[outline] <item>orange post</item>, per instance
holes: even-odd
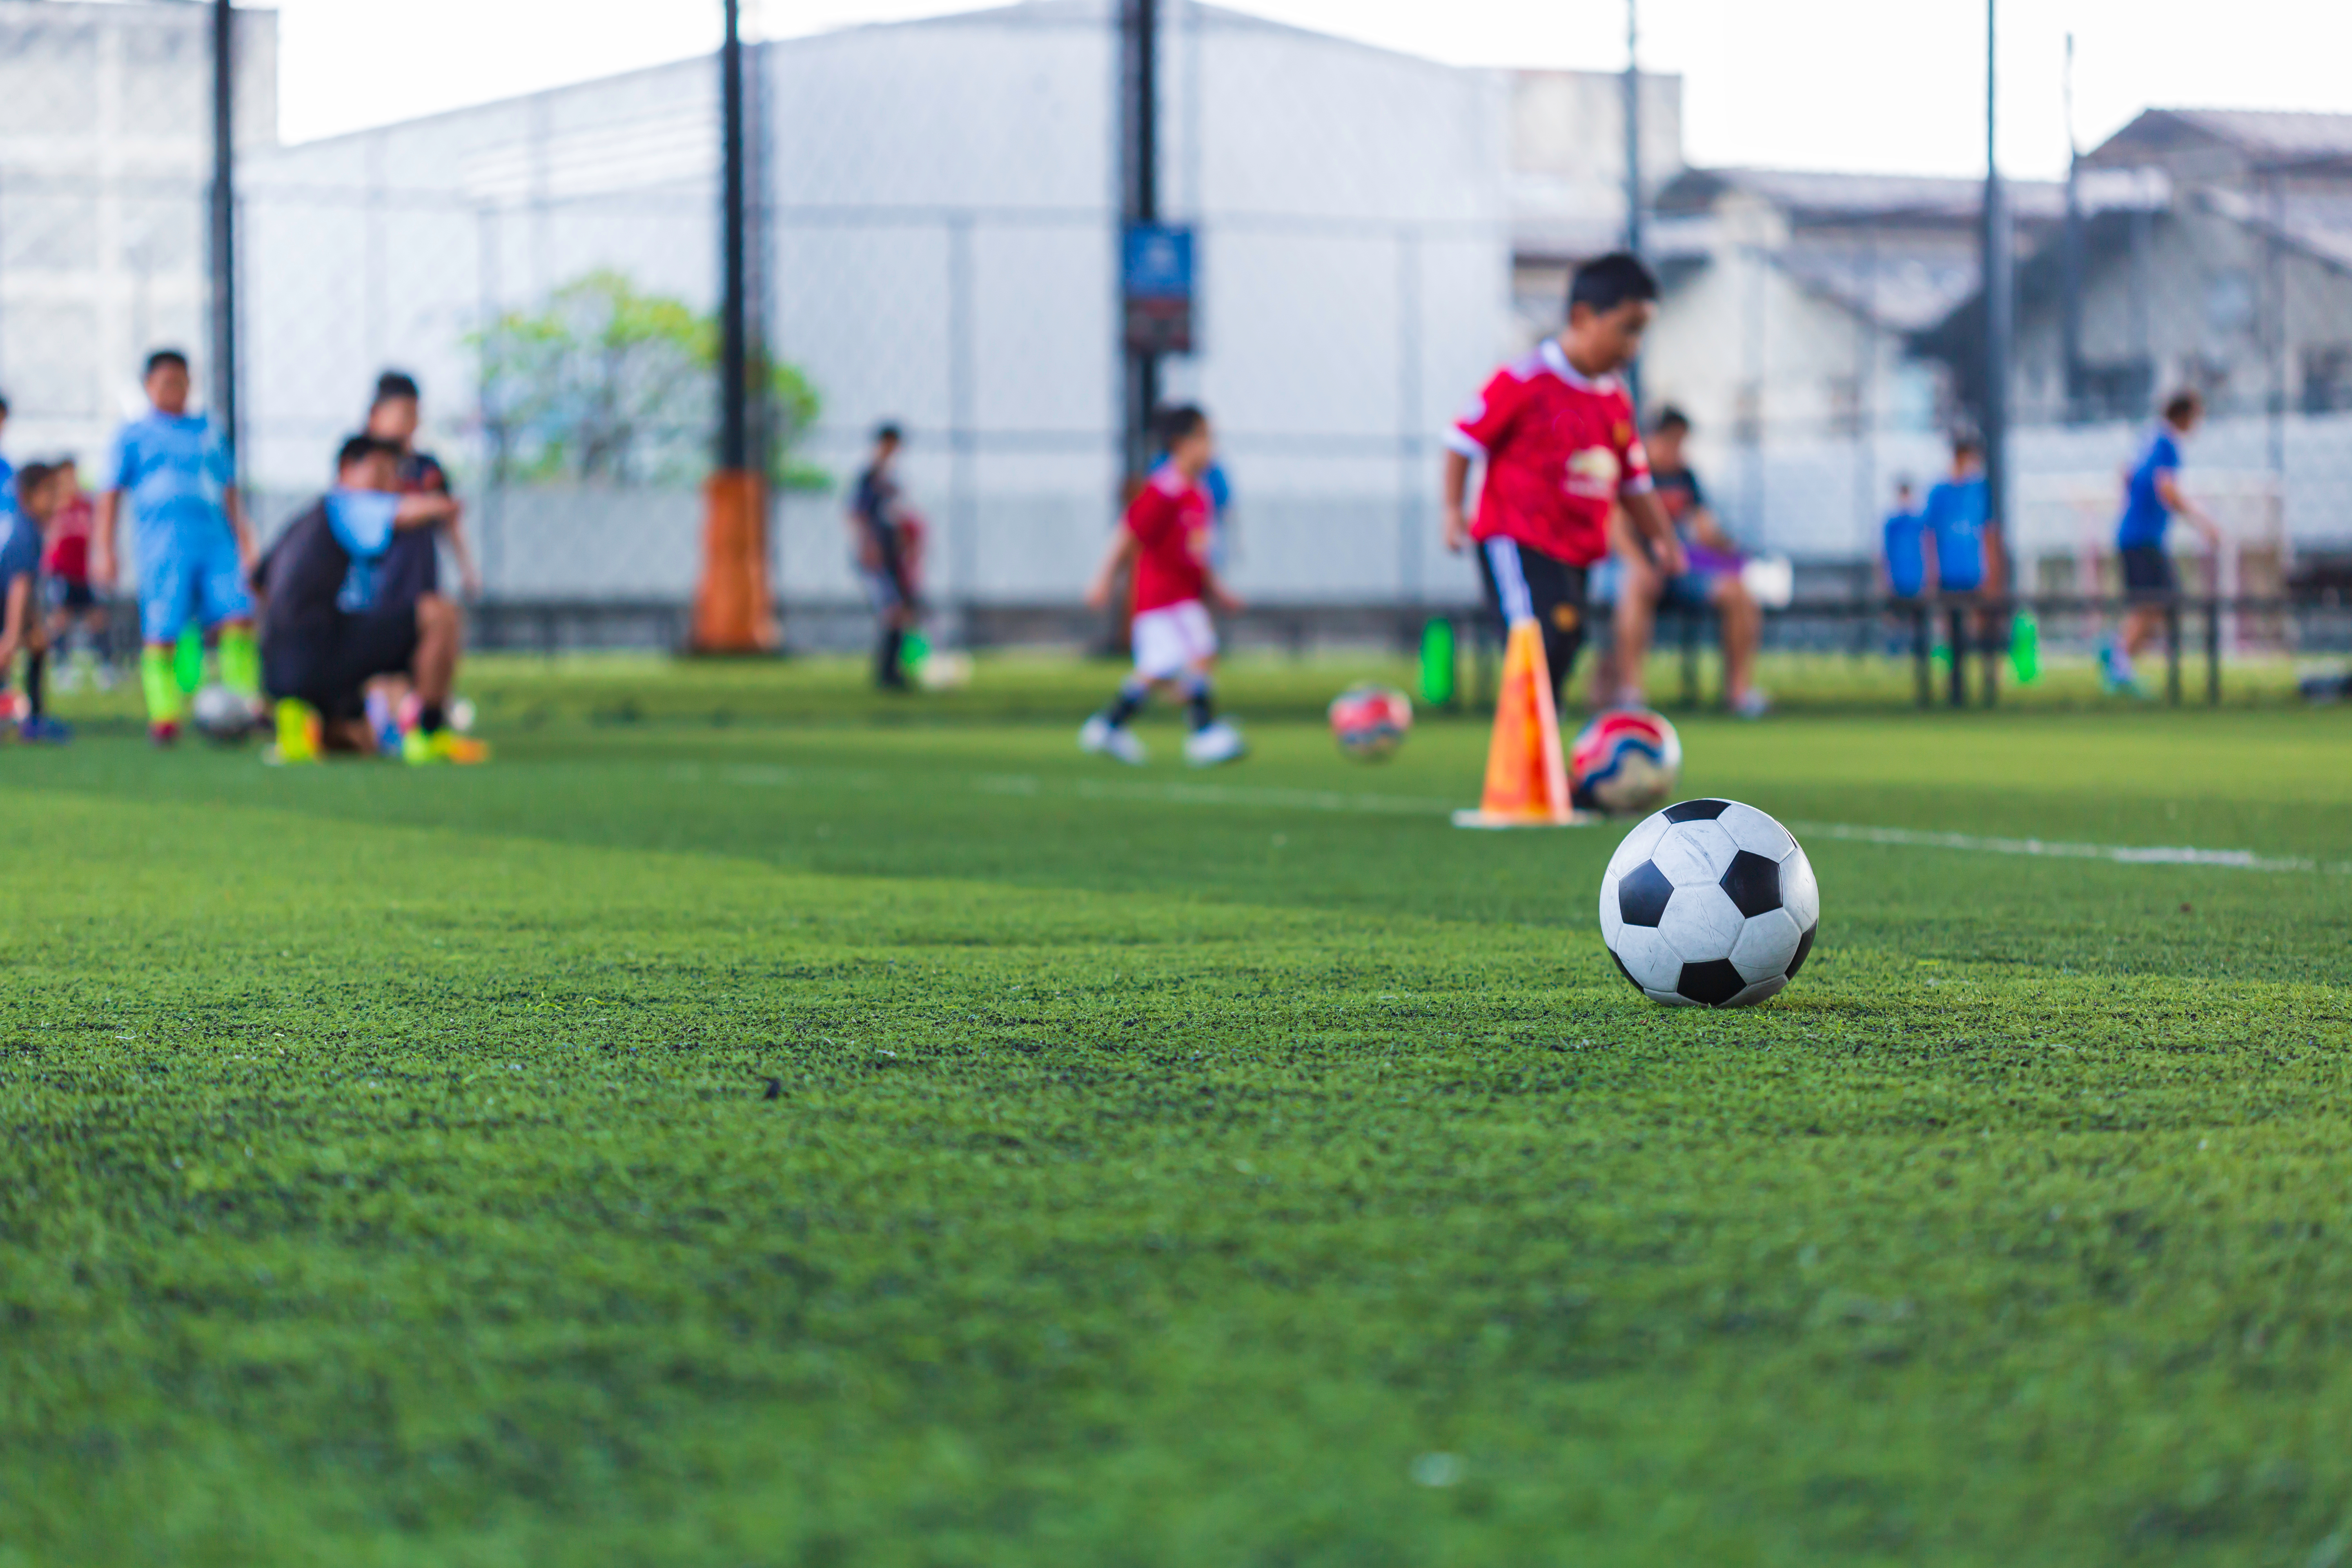
[[[719,470],[707,481],[703,571],[695,599],[691,644],[694,652],[711,654],[765,652],[774,648],[776,638],[767,573],[765,486],[760,474],[740,470]]]

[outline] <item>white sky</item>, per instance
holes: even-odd
[[[1692,163],[1967,174],[1983,170],[1982,0],[1642,0],[1643,68],[1683,73],[1686,156]],[[405,0],[396,8],[362,0],[281,0],[281,134],[299,141],[709,51],[719,37],[719,0]],[[2063,168],[2066,146],[2062,104],[2063,36],[2076,34],[2076,128],[2088,147],[2150,105],[2352,110],[2352,6],[2342,0],[2231,0],[2224,10],[2176,0],[2007,0],[2000,52],[2003,164],[2011,174],[2053,175]],[[1223,0],[1234,8],[1457,63],[1621,68],[1624,61],[1624,0]],[[970,7],[935,0],[746,0],[747,11],[771,37]]]

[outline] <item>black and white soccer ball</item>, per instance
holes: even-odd
[[[1618,966],[1633,984],[1655,1002],[1679,1005],[1742,1006],[1762,1002],[1780,992],[1802,966],[1813,947],[1820,914],[1817,882],[1802,847],[1774,818],[1750,805],[1717,799],[1698,799],[1670,805],[1644,819],[1629,833],[1609,863],[1601,889],[1599,912],[1604,940]]]

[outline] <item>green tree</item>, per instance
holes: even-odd
[[[690,482],[708,469],[718,416],[715,381],[719,352],[718,320],[673,297],[645,292],[619,270],[599,268],[556,288],[540,311],[509,311],[472,340],[481,358],[485,421],[504,455],[507,472],[527,479],[621,485]],[[798,366],[776,361],[766,367],[772,480],[789,489],[826,489],[830,476],[795,453],[821,408],[821,396]]]

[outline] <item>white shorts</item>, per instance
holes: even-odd
[[[1136,672],[1148,679],[1171,679],[1194,664],[1215,656],[1218,641],[1208,612],[1202,603],[1194,599],[1135,615],[1130,634]]]

